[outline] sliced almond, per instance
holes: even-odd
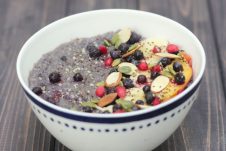
[[[137,46],[123,55],[122,54],[122,58],[124,58],[132,54],[142,46],[141,44],[137,44]]]
[[[114,72],[109,75],[108,76],[106,79],[105,84],[106,87],[114,87],[118,85],[119,85],[120,82],[122,77],[122,73],[118,72]]]
[[[121,43],[125,43],[126,42],[130,39],[131,33],[132,33],[130,28],[124,28],[122,29],[118,32],[118,33],[120,40]]]
[[[110,105],[106,107],[102,107],[96,106],[97,109],[103,112],[105,111],[109,111],[111,114],[113,111],[113,105]]]
[[[120,71],[120,68],[127,67],[129,67],[131,69],[130,72],[124,74],[131,75],[132,75],[136,74],[137,68],[134,64],[126,62],[122,62],[124,63],[120,63],[118,66],[118,70]]]
[[[155,53],[155,55],[162,57],[172,58],[173,59],[178,58],[182,58],[179,56],[174,54],[166,53]]]
[[[100,107],[103,107],[111,103],[116,99],[117,95],[117,93],[111,93],[107,95],[106,95],[100,99],[98,103],[96,104]]]
[[[152,84],[151,85],[151,91],[155,93],[157,93],[161,91],[166,88],[170,81],[168,77],[160,75],[161,76],[159,76],[153,80]]]

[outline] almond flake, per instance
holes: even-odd
[[[126,42],[130,39],[131,33],[131,29],[127,28],[123,28],[125,29],[121,29],[118,33],[120,40],[121,43],[125,43]]]
[[[100,99],[98,103],[96,104],[100,107],[103,107],[111,103],[116,99],[117,95],[117,93],[111,93],[107,95],[106,95]]]
[[[161,76],[159,76],[153,80],[152,84],[151,85],[151,91],[155,93],[157,93],[161,91],[166,88],[170,81],[168,77],[160,75]]]
[[[120,72],[114,72],[109,75],[108,76],[106,79],[105,83],[106,87],[114,87],[118,85],[119,85],[120,81],[121,81],[122,75]]]
[[[173,59],[178,58],[182,58],[179,56],[174,54],[166,53],[155,53],[155,55],[162,57],[172,58]]]

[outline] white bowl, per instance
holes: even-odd
[[[74,15],[61,19],[45,27],[32,36],[23,46],[19,54],[17,62],[17,74],[28,100],[31,105],[34,112],[38,118],[51,134],[66,146],[71,149],[77,151],[150,151],[162,143],[175,131],[187,114],[198,94],[198,90],[201,79],[203,75],[206,61],[203,47],[197,38],[185,27],[174,21],[156,14],[141,11],[117,9],[101,10],[87,12]],[[28,87],[28,76],[33,66],[39,59],[42,55],[52,50],[61,44],[69,41],[78,37],[88,37],[110,31],[119,29],[123,27],[129,27],[146,37],[162,37],[169,40],[173,43],[177,44],[192,56],[193,62],[193,82],[186,90],[177,96],[170,100],[157,106],[134,112],[119,114],[93,114],[73,111],[53,105],[34,94]]]

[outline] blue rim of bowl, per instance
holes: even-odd
[[[190,31],[185,27],[177,22],[163,16],[156,14],[148,12],[138,10],[120,9],[106,9],[102,10],[97,10],[85,12],[70,16],[63,18],[52,23],[41,29],[31,37],[27,41],[23,46],[18,56],[16,65],[17,73],[20,82],[27,96],[36,104],[42,108],[48,111],[67,118],[70,119],[74,119],[80,121],[95,123],[122,123],[136,121],[144,119],[153,117],[167,112],[175,108],[186,101],[195,91],[198,87],[203,76],[206,63],[206,59],[205,54],[203,47],[197,37]],[[46,101],[36,95],[31,91],[22,77],[20,69],[22,57],[25,52],[26,48],[40,33],[44,32],[53,26],[55,26],[63,21],[67,21],[71,19],[71,17],[81,17],[81,15],[95,14],[102,13],[106,12],[117,13],[136,13],[140,15],[149,15],[153,17],[158,17],[164,20],[177,25],[181,29],[186,31],[188,35],[192,37],[197,43],[200,50],[200,54],[202,58],[202,63],[201,68],[196,79],[192,83],[185,91],[166,102],[163,103],[157,106],[152,107],[138,111],[134,112],[129,112],[127,113],[114,115],[110,114],[105,114],[87,113],[75,111],[71,111],[67,109],[57,106]]]
[[[200,82],[188,93],[178,100],[172,103],[157,110],[152,111],[145,113],[132,116],[122,117],[115,117],[117,118],[111,117],[96,117],[82,116],[68,113],[57,110],[46,105],[37,100],[33,97],[24,89],[24,91],[27,97],[34,103],[43,109],[49,112],[62,117],[69,119],[83,122],[96,123],[100,123],[113,124],[122,123],[131,122],[148,119],[161,115],[167,112],[172,110],[185,102],[193,95],[200,85],[201,79]]]

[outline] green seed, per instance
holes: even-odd
[[[119,67],[118,70],[120,72],[125,74],[129,74],[132,70],[129,66],[121,66],[123,67]]]
[[[121,59],[119,58],[117,59],[115,59],[112,63],[112,67],[118,66],[121,62]]]

